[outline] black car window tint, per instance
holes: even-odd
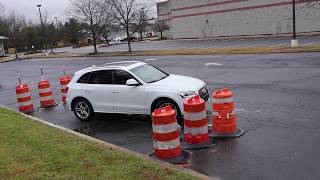
[[[92,73],[88,72],[90,73],[85,73],[85,74],[81,76],[77,82],[78,83],[83,83],[87,84],[91,82],[89,82],[90,80],[90,74]]]
[[[110,70],[102,70],[93,72],[92,73],[90,80],[91,78],[91,84],[112,84],[112,75]]]
[[[134,77],[129,73],[125,71],[119,70],[114,70],[113,75],[114,80],[114,84],[121,85],[126,85],[127,80],[132,79],[134,79]]]

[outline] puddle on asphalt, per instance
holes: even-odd
[[[94,136],[95,133],[93,129],[89,126],[84,126],[79,128],[73,129],[73,130],[80,133],[84,134],[88,136]]]

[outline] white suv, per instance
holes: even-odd
[[[94,66],[76,72],[67,89],[67,107],[74,112],[75,116],[81,120],[91,120],[94,116],[95,112],[102,113],[140,114],[150,115],[156,108],[163,107],[170,104],[177,112],[180,119],[183,115],[183,98],[199,95],[207,102],[207,109],[210,110],[209,99],[209,93],[206,84],[202,81],[195,78],[177,75],[169,74],[151,65],[137,61],[121,61],[123,62],[108,63],[103,66],[98,67]]]

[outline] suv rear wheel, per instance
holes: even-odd
[[[79,120],[84,121],[88,121],[93,119],[94,115],[95,114],[93,109],[92,106],[89,101],[83,98],[79,99],[77,99],[73,104],[73,110],[75,115]]]

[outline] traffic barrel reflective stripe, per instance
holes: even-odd
[[[154,146],[154,148],[156,156],[160,157],[161,158],[171,158],[176,157],[181,155],[182,151],[182,149],[180,143],[180,139],[178,135],[178,138],[175,139],[170,141],[155,141],[153,142]]]
[[[227,88],[223,88],[223,89],[215,91],[212,95],[212,109],[217,110],[229,110],[234,108],[233,95],[231,91]]]
[[[43,108],[50,107],[56,105],[51,88],[50,83],[48,80],[38,81],[38,90],[40,99],[40,103],[41,107],[45,107]]]
[[[208,131],[207,124],[208,126],[208,121],[206,113],[206,111],[200,111],[202,112],[195,113],[191,113],[185,112],[184,117],[184,130],[185,134],[186,134],[190,133],[191,135],[206,134]]]
[[[60,78],[60,83],[62,96],[61,100],[62,98],[62,102],[66,103],[66,102],[67,86],[72,79],[72,77],[70,76],[64,76]]]
[[[153,124],[153,132],[156,133],[169,133],[177,130],[178,128],[179,130],[179,125],[177,123],[173,123],[171,124],[159,125]]]
[[[16,87],[16,89],[17,101],[19,105],[19,111],[22,112],[26,113],[31,112],[34,110],[34,107],[32,102],[32,98],[29,90],[29,86],[26,84],[22,84]]]
[[[220,112],[213,111],[212,115],[213,121],[214,124],[217,125],[222,125],[235,124],[236,122],[236,118],[235,111],[218,111]]]
[[[206,112],[205,101],[198,96],[193,97],[188,99],[185,99],[183,103],[185,112],[184,115],[184,141],[188,144],[199,144],[208,141],[209,136],[208,135],[208,120],[206,114]]]
[[[227,88],[223,88],[223,89],[213,92],[212,97],[212,131],[210,134],[211,137],[219,137],[223,138],[234,137],[238,137],[244,134],[243,130],[237,127],[237,118],[234,110],[233,93]]]
[[[178,138],[180,134],[179,125],[175,122],[176,123],[161,125],[157,125],[153,123],[152,127],[153,129],[153,139],[159,141],[169,141]]]

